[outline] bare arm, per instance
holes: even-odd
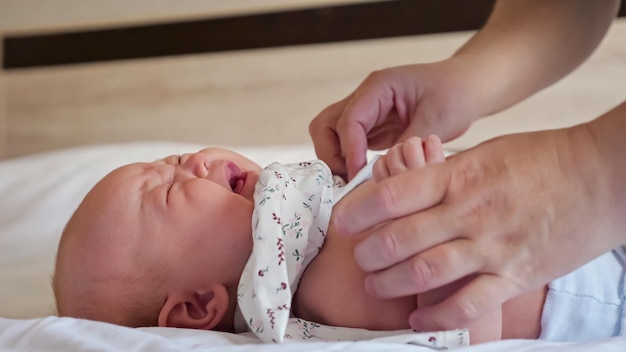
[[[619,245],[626,244],[626,219],[623,215],[626,211],[626,100],[620,105],[596,119],[586,124],[598,150],[598,169],[594,170],[580,165],[579,169],[590,184],[597,184],[604,188],[602,193],[608,197],[599,203],[606,215],[603,224],[606,230],[605,238],[597,238],[604,241],[605,248],[613,248]]]
[[[366,162],[366,149],[385,149],[414,135],[423,138],[435,133],[444,142],[457,138],[476,120],[507,108],[555,82],[580,65],[596,48],[612,22],[620,2],[615,0],[503,0],[497,3],[490,18],[484,27],[449,59],[432,63],[422,63],[388,68],[372,73],[347,97],[327,107],[311,122],[309,129],[318,156],[329,164],[334,172],[351,178]]]
[[[468,72],[468,81],[471,86],[467,92],[474,92],[473,97],[482,111],[477,112],[477,116],[487,116],[509,107],[557,81],[579,66],[595,50],[607,31],[619,8],[620,0],[602,0],[596,1],[578,0],[500,0],[496,4],[489,20],[482,29],[454,54],[453,60],[461,60],[471,63],[472,70]]]

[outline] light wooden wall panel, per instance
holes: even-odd
[[[436,60],[447,56],[471,34],[465,33],[439,35],[269,49],[139,60],[9,71],[7,75],[7,88],[9,123],[9,156],[76,145],[134,140],[182,140],[200,143],[226,145],[299,144],[308,142],[308,123],[322,108],[346,95],[371,71],[384,66]]]
[[[324,107],[350,93],[371,70],[394,65],[438,60],[448,56],[472,34],[467,32],[421,36],[208,54],[9,71],[5,74],[6,92],[6,156],[16,156],[46,150],[88,144],[138,140],[172,140],[221,145],[298,144],[309,142],[307,127],[310,120]],[[626,99],[626,19],[618,19],[595,54],[581,67],[567,78],[513,108],[478,122],[462,137],[448,144],[450,149],[465,149],[489,138],[507,133],[567,126],[589,120]]]

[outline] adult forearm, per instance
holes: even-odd
[[[626,101],[592,121],[560,130],[556,130],[554,134],[561,137],[555,139],[555,159],[561,171],[561,178],[570,185],[567,191],[578,195],[575,201],[580,203],[577,208],[585,210],[577,215],[586,219],[586,224],[576,225],[587,229],[587,236],[593,237],[593,243],[588,245],[587,249],[594,254],[598,255],[622,244],[626,243],[626,177]]]
[[[606,230],[609,235],[606,239],[613,246],[626,243],[626,123],[626,100],[620,105],[596,119],[586,124],[598,150],[598,158],[597,162],[598,170],[593,181],[606,189],[597,194],[604,194],[607,198],[603,205],[603,211],[606,215]]]
[[[472,70],[467,75],[468,82],[472,82],[469,90],[481,107],[480,116],[486,116],[507,108],[555,82],[579,66],[594,50],[604,36],[616,14],[620,1],[616,0],[591,1],[587,0],[502,0],[497,2],[490,18],[484,27],[470,40],[454,54],[453,61],[458,59],[471,63]]]

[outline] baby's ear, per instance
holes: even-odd
[[[197,329],[210,330],[216,327],[220,322],[228,309],[229,303],[229,295],[224,285],[217,284],[209,289],[202,290],[198,290],[194,292],[179,290],[173,292],[168,295],[161,309],[158,319],[158,325],[162,327],[190,328]]]

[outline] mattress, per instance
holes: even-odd
[[[167,351],[182,350],[205,351],[337,351],[432,351],[427,347],[401,343],[383,337],[362,341],[287,343],[279,345],[265,344],[249,333],[235,334],[220,332],[156,327],[135,329],[99,322],[55,316],[54,301],[50,283],[57,243],[64,225],[85,194],[98,180],[115,167],[137,161],[148,161],[173,154],[195,151],[207,146],[194,144],[167,142],[138,142],[73,148],[0,161],[0,350],[91,351]],[[469,346],[459,349],[465,351],[626,351],[626,338],[611,338],[587,343],[558,343],[533,340],[509,340]],[[294,162],[312,159],[316,156],[311,145],[232,148],[262,165],[272,162]]]

